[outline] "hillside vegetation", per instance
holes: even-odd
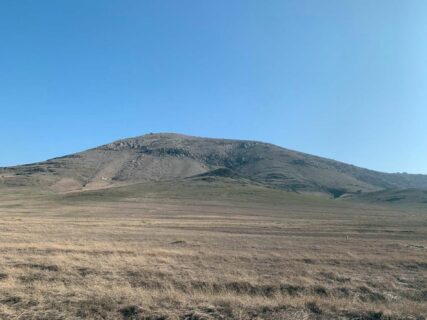
[[[202,138],[173,134],[149,134],[139,137],[122,140],[83,152],[39,163],[0,170],[0,184],[14,186],[35,185],[59,192],[93,189],[155,181],[168,181],[212,173],[219,174],[218,169],[227,170],[227,174],[232,173],[234,179],[243,179],[247,182],[290,191],[327,194],[336,198],[347,193],[362,193],[390,189],[427,188],[427,175],[389,174],[365,169],[335,161],[282,148],[274,145],[260,142]]]

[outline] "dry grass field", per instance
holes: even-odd
[[[55,195],[34,190],[0,189],[0,319],[292,319],[425,319],[427,312],[427,211],[380,208],[241,185],[235,186],[208,184],[142,185],[111,190]]]

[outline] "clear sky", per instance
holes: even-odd
[[[427,0],[311,0],[213,0],[149,0],[71,0],[1,0],[0,5],[0,166],[33,162],[79,151],[118,139],[150,132],[178,132],[192,135],[260,140],[373,169],[391,172],[427,173]]]

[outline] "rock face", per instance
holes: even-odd
[[[323,192],[338,197],[346,193],[355,193],[376,191],[386,189],[427,188],[427,175],[388,174],[365,169],[335,161],[290,150],[262,142],[203,138],[174,134],[160,133],[162,134],[149,134],[139,137],[121,140],[80,153],[29,165],[0,169],[0,184],[7,185],[19,184],[23,185],[27,184],[46,186],[58,191],[65,191],[79,189],[93,189],[112,186],[164,180],[173,180],[208,174],[225,177],[231,179],[237,176],[252,182],[270,187],[302,192]]]

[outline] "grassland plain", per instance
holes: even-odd
[[[333,200],[236,183],[224,179],[220,181],[182,181],[170,183],[142,184],[128,187],[64,194],[60,195],[27,188],[0,188],[0,319],[272,319],[425,319],[427,312],[427,211],[421,209],[405,210]]]

